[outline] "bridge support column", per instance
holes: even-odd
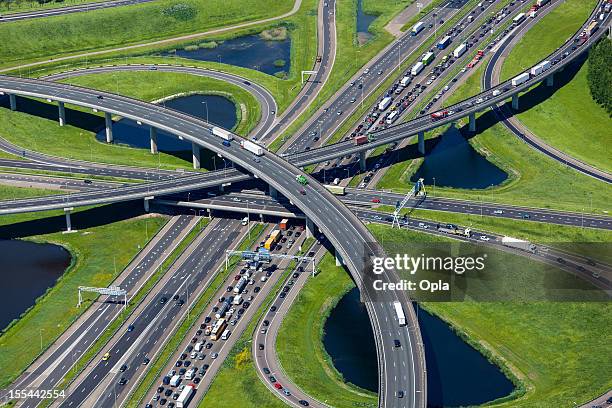
[[[59,120],[59,124],[60,126],[64,126],[66,124],[65,109],[64,102],[58,101],[58,108]]]
[[[305,221],[306,227],[307,238],[315,237],[315,227],[314,223],[309,219],[307,217]]]
[[[475,132],[476,130],[476,124],[475,113],[470,113],[469,116],[469,131],[471,132]]]
[[[200,147],[196,144],[192,142],[192,150],[193,164],[193,168],[196,169],[200,169]]]
[[[9,98],[10,108],[13,112],[14,111],[17,109],[16,99],[16,96],[13,94],[9,94]]]
[[[365,172],[367,170],[366,159],[366,153],[365,151],[361,151],[360,153],[359,151],[359,160],[360,170],[361,172]]]
[[[157,154],[158,152],[157,139],[157,130],[154,126],[150,127],[150,150],[152,154]]]
[[[554,74],[550,74],[546,79],[546,86],[551,87],[554,85]]]
[[[274,187],[270,186],[269,187],[269,194],[271,198],[277,199],[278,197],[278,192]]]
[[[512,109],[514,110],[518,110],[519,108],[519,96],[518,94],[514,94],[512,97]]]
[[[64,208],[66,223],[66,231],[63,232],[66,233],[76,232],[76,230],[72,230],[71,219],[71,211],[74,209],[71,207],[69,208]]]
[[[425,155],[425,149],[424,132],[419,132],[418,135],[418,150],[421,154]]]
[[[149,212],[150,210],[150,200],[151,200],[155,197],[149,196],[144,198],[144,208],[145,212]]]
[[[108,143],[112,143],[113,141],[113,130],[112,128],[113,124],[111,114],[107,112],[105,112],[105,117],[106,137],[106,142]]]
[[[211,220],[212,218],[212,212],[210,208],[207,208],[208,219]]]
[[[335,250],[335,262],[336,266],[341,266],[345,265],[345,264],[341,256],[338,252],[339,251]]]

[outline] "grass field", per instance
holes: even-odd
[[[318,267],[321,271],[316,277],[308,280],[282,323],[277,340],[277,353],[284,371],[292,380],[309,395],[334,407],[376,406],[377,400],[376,394],[362,389],[344,381],[341,374],[333,367],[330,357],[325,350],[322,341],[324,322],[333,308],[343,295],[355,285],[347,272],[341,267],[335,266],[334,257],[327,252]]]
[[[555,75],[555,86],[551,89],[540,85],[539,94],[521,99],[521,103],[531,107],[516,115],[533,133],[551,145],[580,160],[608,172],[612,171],[612,152],[606,147],[609,141],[612,118],[592,99],[587,82],[588,61],[583,64],[578,64]],[[559,46],[580,27],[592,11],[595,1],[569,0],[552,11],[530,30],[526,34],[508,56],[503,65],[502,72],[502,79],[510,78],[545,57]],[[547,98],[542,100],[544,94]]]
[[[191,169],[191,153],[181,156],[162,152],[160,155],[152,155],[148,150],[99,142],[95,138],[94,130],[103,125],[103,119],[78,107],[67,111],[67,126],[60,127],[57,123],[57,108],[49,104],[38,102],[31,102],[23,111],[12,112],[7,109],[0,109],[0,134],[13,143],[42,153],[82,160],[147,167],[172,169],[179,168]],[[181,93],[196,92],[224,95],[236,103],[238,112],[243,105],[247,113],[246,118],[239,114],[240,121],[236,130],[242,134],[247,134],[250,129],[255,126],[261,115],[261,109],[256,99],[248,92],[237,86],[213,79],[183,74],[160,72],[117,72],[83,76],[71,79],[70,83],[116,92],[117,88],[124,95],[143,100],[154,100]],[[210,152],[202,150],[202,167],[210,170],[213,166]]]
[[[5,67],[28,61],[50,57],[56,58],[63,55],[155,40],[185,34],[200,32],[248,21],[277,16],[290,11],[294,3],[293,0],[210,0],[203,3],[196,0],[183,0],[179,3],[172,0],[163,0],[144,4],[91,11],[87,13],[78,13],[42,19],[35,19],[0,25],[0,42],[4,45],[0,51],[1,66]]]
[[[537,152],[521,141],[497,121],[493,113],[488,110],[477,115],[477,134],[469,140],[472,146],[489,160],[509,174],[509,179],[500,185],[482,190],[471,190],[436,187],[436,193],[441,196],[530,206],[577,211],[591,211],[598,213],[611,210],[608,198],[612,192],[612,188],[607,184],[581,174]],[[451,104],[479,91],[481,86],[481,78],[486,64],[483,63],[450,97],[446,104]],[[407,192],[413,185],[408,181],[411,172],[397,172],[403,175],[399,180],[388,176],[384,177],[376,187]],[[467,120],[462,120],[459,124],[467,128]],[[529,92],[538,92],[537,88]]]
[[[67,7],[72,7],[94,2],[98,2],[101,0],[69,0],[67,1],[63,0],[60,2],[53,1],[40,4],[40,3],[33,1],[2,2],[0,5],[0,12],[5,15],[30,11],[37,11],[55,9],[59,9]]]
[[[64,192],[57,190],[37,188],[25,187],[19,187],[11,185],[0,185],[0,200],[14,200],[24,198],[28,198],[35,197],[52,195],[57,194],[63,194]]]
[[[20,374],[39,354],[41,350],[37,347],[23,347],[24,344],[32,344],[32,333],[42,333],[43,350],[47,348],[86,308],[77,309],[77,287],[81,285],[99,287],[108,285],[132,259],[146,243],[166,222],[166,218],[161,216],[129,218],[140,213],[140,208],[136,209],[128,204],[121,204],[113,207],[114,211],[125,214],[126,218],[122,221],[115,215],[110,215],[105,208],[84,209],[74,210],[72,217],[73,227],[79,231],[71,234],[62,234],[61,231],[65,228],[63,212],[52,212],[5,216],[0,219],[0,238],[25,238],[40,242],[48,242],[64,246],[69,250],[73,258],[71,265],[54,286],[48,290],[24,316],[10,327],[0,338],[0,366],[4,367],[0,375],[0,386],[6,386]],[[89,300],[93,296],[84,296]],[[115,245],[119,241],[123,245]]]

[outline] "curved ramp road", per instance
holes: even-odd
[[[512,112],[505,106],[495,105],[491,107],[495,114],[502,122],[506,128],[529,145],[553,159],[558,161],[582,173],[608,183],[612,183],[612,175],[579,160],[569,155],[550,145],[532,133],[520,120],[513,116]],[[520,30],[514,31],[502,45],[497,50],[489,60],[486,67],[483,82],[485,89],[490,89],[500,82],[501,67],[510,50],[518,43],[522,36],[533,24],[522,26]],[[541,17],[539,12],[538,18]],[[602,27],[600,30],[605,31]]]
[[[376,242],[375,238],[351,211],[321,185],[301,170],[269,152],[257,159],[235,141],[228,147],[222,145],[220,139],[212,134],[210,125],[196,118],[168,109],[117,95],[95,91],[89,89],[35,80],[0,77],[0,90],[25,96],[45,98],[90,108],[126,117],[171,133],[220,154],[261,179],[297,205],[305,214],[328,238],[344,262],[358,286],[364,289],[364,252]],[[405,294],[395,293],[390,295],[402,303],[411,322],[407,327],[397,329],[394,310],[391,302],[366,302],[375,335],[380,372],[379,387],[379,402],[381,406],[396,406],[397,400],[394,396],[399,387],[406,388],[406,398],[402,400],[401,406],[422,407],[426,405],[424,357],[416,316]],[[394,351],[392,333],[405,345],[401,352]],[[389,282],[400,281],[394,270],[380,277]],[[304,187],[296,181],[296,175],[305,176],[310,184]]]

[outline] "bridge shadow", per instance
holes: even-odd
[[[85,229],[102,226],[125,220],[145,214],[144,208],[142,200],[116,203],[74,212],[71,215],[72,228],[76,230]],[[64,213],[56,215],[26,220],[0,226],[0,239],[11,239],[32,237],[32,236],[49,234],[61,232],[66,230],[66,221]],[[8,215],[6,217],[12,217]]]

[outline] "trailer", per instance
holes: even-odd
[[[388,108],[392,101],[392,98],[390,97],[386,97],[382,99],[378,106],[379,111],[383,111]]]
[[[227,141],[229,141],[233,140],[233,134],[230,132],[222,128],[213,125],[212,130],[212,134],[221,138]]]
[[[501,240],[502,245],[512,248],[518,249],[529,252],[536,253],[536,246],[528,241],[523,240],[507,236],[503,236]]]
[[[528,73],[523,73],[517,76],[518,77],[513,78],[511,82],[513,86],[517,86],[522,84],[529,80],[530,78],[530,74]]]
[[[599,24],[598,23],[596,20],[592,20],[585,30],[584,31],[585,34],[590,37],[598,28]]]
[[[405,326],[406,324],[406,320],[404,312],[401,303],[397,301],[396,300],[393,304],[398,320],[399,326]]]
[[[176,401],[176,407],[179,408],[186,408],[191,399],[193,394],[196,387],[194,384],[188,384],[183,390]]]
[[[324,185],[325,188],[335,195],[345,195],[345,187],[341,186],[333,185]]]
[[[417,22],[413,27],[411,31],[411,35],[414,36],[415,36],[421,31],[425,28],[425,23],[421,22]]]
[[[264,245],[264,249],[271,250],[275,243],[280,239],[281,235],[280,230],[274,230],[270,235],[266,241]]]
[[[264,148],[257,144],[247,140],[243,140],[242,142],[241,140],[241,145],[245,150],[249,151],[257,156],[262,156],[264,153]]]
[[[424,65],[428,65],[434,60],[435,56],[436,55],[432,52],[427,52],[423,57],[421,61]]]
[[[224,302],[219,308],[216,313],[215,316],[218,320],[219,319],[223,318],[229,309],[230,308],[228,304]]]
[[[549,0],[537,0],[536,3],[536,4],[538,7],[542,7],[543,6],[549,2]]]
[[[540,74],[550,68],[551,64],[550,65],[550,61],[543,61],[543,62],[531,68],[530,73],[533,77]]]
[[[456,58],[458,58],[462,55],[467,51],[467,45],[466,43],[461,43],[453,52],[453,56]]]
[[[451,41],[451,37],[450,36],[446,36],[437,44],[437,48],[441,50],[443,50],[449,45]]]
[[[244,276],[240,278],[240,279],[236,284],[233,289],[233,291],[235,294],[239,294],[243,291],[246,286],[248,282],[248,278],[247,278]]]
[[[411,74],[413,77],[419,74],[423,69],[425,65],[421,62],[417,62],[411,69]]]

